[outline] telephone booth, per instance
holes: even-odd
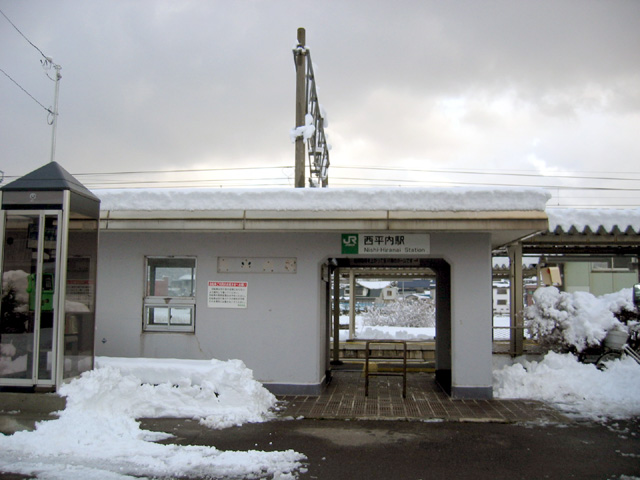
[[[57,163],[52,162],[1,188],[0,247],[0,269],[2,276],[0,316],[0,388],[13,387],[42,390],[56,390],[64,381],[94,367],[95,293],[100,200]]]

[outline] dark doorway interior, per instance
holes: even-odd
[[[451,291],[450,266],[445,260],[429,258],[333,258],[328,260],[327,315],[328,362],[327,369],[329,375],[341,365],[339,336],[332,335],[340,330],[340,313],[348,306],[350,315],[354,315],[357,294],[363,292],[358,290],[354,278],[379,279],[391,279],[398,290],[405,286],[402,296],[406,296],[411,279],[432,279],[434,288],[429,291],[435,303],[435,380],[446,393],[451,394]],[[359,309],[366,308],[365,302],[360,302]],[[350,283],[347,288],[345,280],[349,279]],[[351,288],[355,294],[351,296]]]

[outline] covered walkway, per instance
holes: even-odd
[[[369,395],[365,397],[364,390],[365,381],[362,370],[334,370],[332,380],[320,396],[278,396],[281,403],[281,415],[296,418],[301,417],[315,419],[374,419],[436,421],[445,421],[541,423],[565,423],[570,421],[556,410],[540,402],[524,400],[469,400],[453,399],[441,390],[435,381],[434,373],[412,372],[407,375],[407,398],[402,398],[402,376],[375,376],[370,378]]]

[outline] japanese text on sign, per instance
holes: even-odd
[[[208,308],[247,308],[248,286],[248,282],[210,281],[208,284]]]
[[[428,254],[430,251],[430,238],[428,234],[411,234],[367,233],[365,234],[354,233],[350,234],[342,234],[342,254]]]

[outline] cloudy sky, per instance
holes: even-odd
[[[341,1],[95,0],[0,0],[0,9],[37,49],[0,15],[0,167],[7,182],[50,161],[51,133],[45,108],[53,106],[54,84],[40,64],[40,50],[61,67],[56,161],[91,188],[146,186],[234,186],[293,185],[294,147],[288,134],[295,122],[295,71],[292,51],[298,27],[304,27],[315,70],[319,97],[328,115],[327,135],[332,146],[329,187],[362,186],[532,185],[550,187],[553,206],[640,206],[640,0]]]

